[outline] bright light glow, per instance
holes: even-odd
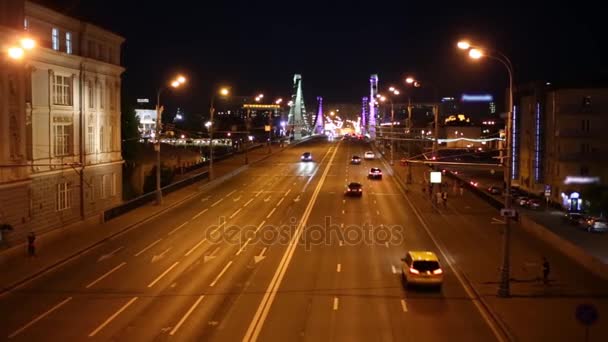
[[[407,77],[405,81],[407,82],[405,83],[412,84],[415,82],[415,79],[412,77]]]
[[[221,96],[222,95],[225,96],[229,95],[229,89],[227,88],[221,88],[219,92]]]
[[[471,46],[469,42],[465,41],[459,41],[457,44],[458,48],[464,50],[466,50],[470,48]]]
[[[415,274],[419,274],[419,271],[413,268],[410,268],[409,271],[410,273]]]
[[[209,128],[212,124],[210,121],[208,121],[205,123],[205,127]]]
[[[393,93],[396,95],[399,95],[400,93],[400,91],[395,89],[394,91],[393,89]]]
[[[474,59],[479,59],[484,56],[483,51],[478,49],[473,49],[469,50],[469,56]]]
[[[430,172],[430,183],[435,184],[441,184],[442,180],[442,172]]]
[[[255,100],[257,102],[258,102],[262,99],[260,97],[256,97]]]
[[[390,92],[394,92],[395,90],[395,88],[394,87],[390,87],[389,90]]]
[[[282,98],[278,98],[275,102],[277,104],[283,103],[281,102],[283,101]]]
[[[466,102],[492,102],[494,97],[490,94],[463,94],[461,97],[461,101]]]
[[[293,101],[289,101],[288,104],[288,106],[291,106],[289,107],[293,106]]]
[[[172,82],[171,85],[172,87],[176,88],[180,86],[180,83],[176,80]]]
[[[259,94],[257,97],[261,98],[260,99],[264,98],[264,94]]]
[[[181,84],[184,84],[186,82],[186,78],[184,76],[180,75],[179,75],[176,80]]]
[[[228,131],[227,136],[230,137],[231,135],[230,131],[229,133]]]
[[[439,144],[440,143],[448,143],[460,141],[464,141],[480,143],[484,142],[497,141],[503,141],[506,139],[502,138],[494,138],[476,139],[466,138],[462,137],[464,138],[443,139],[438,139]]]
[[[285,128],[286,124],[286,122],[285,121],[281,121],[280,125],[284,128]]]
[[[19,47],[10,47],[8,50],[8,56],[13,59],[17,60],[23,58],[24,52],[23,48]]]
[[[381,96],[380,99],[382,102],[385,102],[387,98],[385,96]]]
[[[433,274],[438,275],[443,273],[442,269],[440,268],[435,270],[434,269]]]
[[[185,135],[183,133],[181,136],[181,139],[185,139]]]
[[[572,176],[567,176],[565,179],[564,184],[568,185],[571,184],[591,184],[600,183],[600,178],[598,177],[592,177]],[[572,196],[571,194],[571,198],[573,198]]]
[[[20,40],[21,46],[21,47],[27,50],[31,50],[32,49],[36,46],[36,42],[34,39],[28,38],[24,38]]]
[[[254,139],[254,137],[252,136],[250,136],[248,137],[249,141],[253,141]]]

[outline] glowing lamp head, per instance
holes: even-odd
[[[283,103],[281,102],[283,101],[282,98],[278,98],[275,102],[277,104]]]
[[[184,84],[186,82],[186,78],[183,76],[181,75],[177,77],[176,81],[180,84]]]
[[[31,50],[32,49],[36,46],[36,42],[34,39],[30,38],[24,38],[20,40],[21,46],[21,47],[27,50]]]
[[[171,81],[171,86],[174,88],[176,88],[180,86],[180,83],[176,80],[172,82]]]
[[[257,97],[261,99],[264,98],[264,94],[259,94]]]
[[[8,50],[8,55],[11,59],[18,60],[24,57],[24,52],[23,48],[19,47],[10,47]]]
[[[400,91],[396,89],[394,89],[393,92],[394,95],[399,95],[400,93]]]
[[[219,92],[221,94],[219,95],[225,96],[229,95],[229,89],[227,88],[221,88]]]
[[[381,96],[380,99],[380,101],[385,102],[386,101],[386,97],[385,96]]]
[[[416,80],[412,77],[407,77],[405,81],[408,84],[413,84],[415,81]]]
[[[482,50],[476,49],[470,49],[469,52],[469,57],[473,59],[480,59],[484,55]]]
[[[457,44],[458,48],[463,50],[467,50],[468,49],[471,47],[470,43],[467,41],[459,41]]]
[[[395,90],[395,88],[394,87],[390,87],[389,90],[390,92],[394,92]]]

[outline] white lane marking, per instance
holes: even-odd
[[[205,263],[206,263],[211,260],[217,257],[216,253],[219,251],[220,247],[219,246],[213,250],[210,254],[204,256],[203,261]]]
[[[186,257],[188,256],[202,244],[207,240],[205,239],[203,239],[200,241],[188,251],[185,255]]]
[[[243,197],[241,196],[238,197],[233,199],[233,202],[237,202]]]
[[[257,264],[267,256],[264,255],[267,250],[267,247],[264,247],[262,251],[261,251],[259,255],[254,256],[254,262]]]
[[[118,265],[98,278],[86,286],[87,289],[93,286],[97,283],[102,280],[108,276],[112,273],[119,269],[123,266],[126,265],[126,262],[122,262],[122,263]]]
[[[168,273],[175,267],[180,263],[176,261],[173,265],[172,265],[148,285],[147,287],[150,288],[156,284],[159,281]]]
[[[345,210],[342,210],[342,214],[345,214]]]
[[[393,274],[397,274],[397,270],[395,266],[393,265],[391,265],[392,271]]]
[[[334,297],[333,302],[333,309],[334,311],[338,310],[339,304],[339,299],[336,297]]]
[[[402,299],[401,301],[401,305],[403,312],[407,312],[408,311],[405,299]]]
[[[100,262],[107,259],[111,258],[112,256],[120,251],[126,247],[122,246],[111,252],[100,256],[97,260],[97,262]]]
[[[266,202],[270,201],[271,197],[270,194],[268,197],[264,199],[264,202]]]
[[[162,240],[162,239],[163,238],[159,239],[149,245],[134,255],[136,257],[140,255],[158,243]]]
[[[168,235],[171,235],[189,223],[191,221],[187,221],[185,222],[168,233]]]
[[[208,201],[210,198],[210,196],[207,196],[203,198],[202,197],[201,202],[203,202]]]
[[[237,191],[235,190],[233,190],[233,191],[226,195],[225,198],[228,198],[229,197]]]
[[[217,201],[210,206],[213,207],[217,205],[218,204],[224,200],[222,199],[221,199]]]
[[[275,207],[278,207],[284,200],[284,198],[281,198],[279,202],[277,203]]]
[[[121,313],[126,309],[134,302],[138,299],[138,297],[134,297],[130,300],[117,311],[87,336],[92,337],[93,337]]]
[[[227,265],[224,268],[218,275],[210,285],[210,287],[214,287],[220,278],[226,271],[231,265],[234,262],[230,261],[229,261]]]
[[[341,271],[341,264],[337,264],[337,268],[336,269],[337,273],[340,273]]]
[[[389,244],[390,243],[386,242],[385,243],[386,248],[389,248]]]
[[[249,243],[251,240],[251,238],[248,238],[248,239],[241,247],[236,253],[235,255],[240,255],[240,254]]]
[[[231,219],[237,215],[242,209],[243,208],[240,208],[234,212],[229,218],[230,219]]]
[[[9,340],[13,338],[28,328],[44,318],[68,302],[72,299],[72,297],[68,297],[48,310],[37,317],[20,328],[8,336]]]
[[[247,207],[254,199],[255,198],[251,198],[248,202],[245,203],[243,207]]]
[[[187,319],[192,313],[195,309],[198,306],[205,296],[201,295],[197,300],[180,320],[177,325],[173,328],[169,334],[169,335],[173,336],[181,326]]]
[[[319,181],[304,212],[297,228],[289,243],[269,285],[244,336],[243,341],[256,341],[273,302],[279,287],[285,274],[302,234],[304,228],[311,213],[313,207],[324,183],[334,158],[338,150],[336,147]],[[321,162],[330,154],[329,150]]]
[[[160,254],[158,255],[155,254],[152,258],[151,262],[153,263],[163,258],[167,252],[168,253],[172,248],[173,247],[170,247],[168,248]]]
[[[274,207],[268,215],[267,215],[266,219],[270,218],[275,211],[276,211],[276,206],[275,209]]]
[[[376,214],[379,215],[380,215],[380,213],[377,209]]]
[[[285,198],[292,190],[290,188],[289,191],[288,189],[284,195]]]
[[[254,232],[254,234],[258,234],[257,233],[262,227],[266,222],[267,221],[262,221],[259,226],[258,226]]]
[[[203,214],[208,211],[208,208],[205,209],[198,213],[194,216],[192,218],[193,220],[197,218]]]

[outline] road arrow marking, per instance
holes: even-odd
[[[97,262],[101,262],[102,261],[110,258],[115,254],[119,252],[120,250],[124,249],[124,246],[122,246],[107,254],[105,254],[99,257],[97,261]]]
[[[211,196],[207,196],[203,198],[202,197],[201,202],[205,202],[209,200]]]
[[[271,197],[272,196],[268,196],[268,197],[264,199],[264,202],[266,202],[270,201]]]
[[[265,247],[260,253],[259,255],[254,256],[254,261],[256,264],[263,260],[266,256],[264,255],[267,250],[267,247]]]
[[[168,248],[160,254],[158,255],[154,255],[152,258],[151,262],[154,263],[159,260],[163,258],[168,251],[171,250],[172,247],[170,247]]]
[[[242,196],[240,196],[238,197],[233,199],[234,202],[236,202],[240,200]]]
[[[298,202],[300,201],[300,195],[298,195],[293,201],[297,203]]]
[[[216,253],[220,248],[221,247],[217,247],[213,252],[208,255],[205,255],[204,257],[204,261],[202,262],[206,263],[211,260],[215,258],[216,258]]]

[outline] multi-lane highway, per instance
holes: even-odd
[[[381,341],[434,340],[490,341],[498,339],[497,326],[474,295],[460,271],[445,259],[447,249],[436,246],[435,225],[444,225],[445,215],[412,209],[424,199],[402,193],[391,176],[385,172],[383,180],[367,180],[369,167],[386,168],[378,159],[350,166],[351,155],[361,155],[370,148],[366,143],[328,141],[317,139],[288,149],[252,166],[220,186],[137,228],[129,231],[86,253],[80,257],[0,298],[0,339],[27,341],[42,340],[64,341],[97,340],[141,341],[162,340],[272,341],[367,340]],[[445,281],[442,291],[404,290],[400,275],[401,260],[406,251],[419,249],[435,251],[443,261]],[[347,182],[362,182],[364,191],[362,198],[347,198],[343,195]],[[314,162],[300,162],[300,155],[307,150],[313,154]],[[436,215],[431,221],[425,215]],[[447,240],[444,230],[438,232]]]

